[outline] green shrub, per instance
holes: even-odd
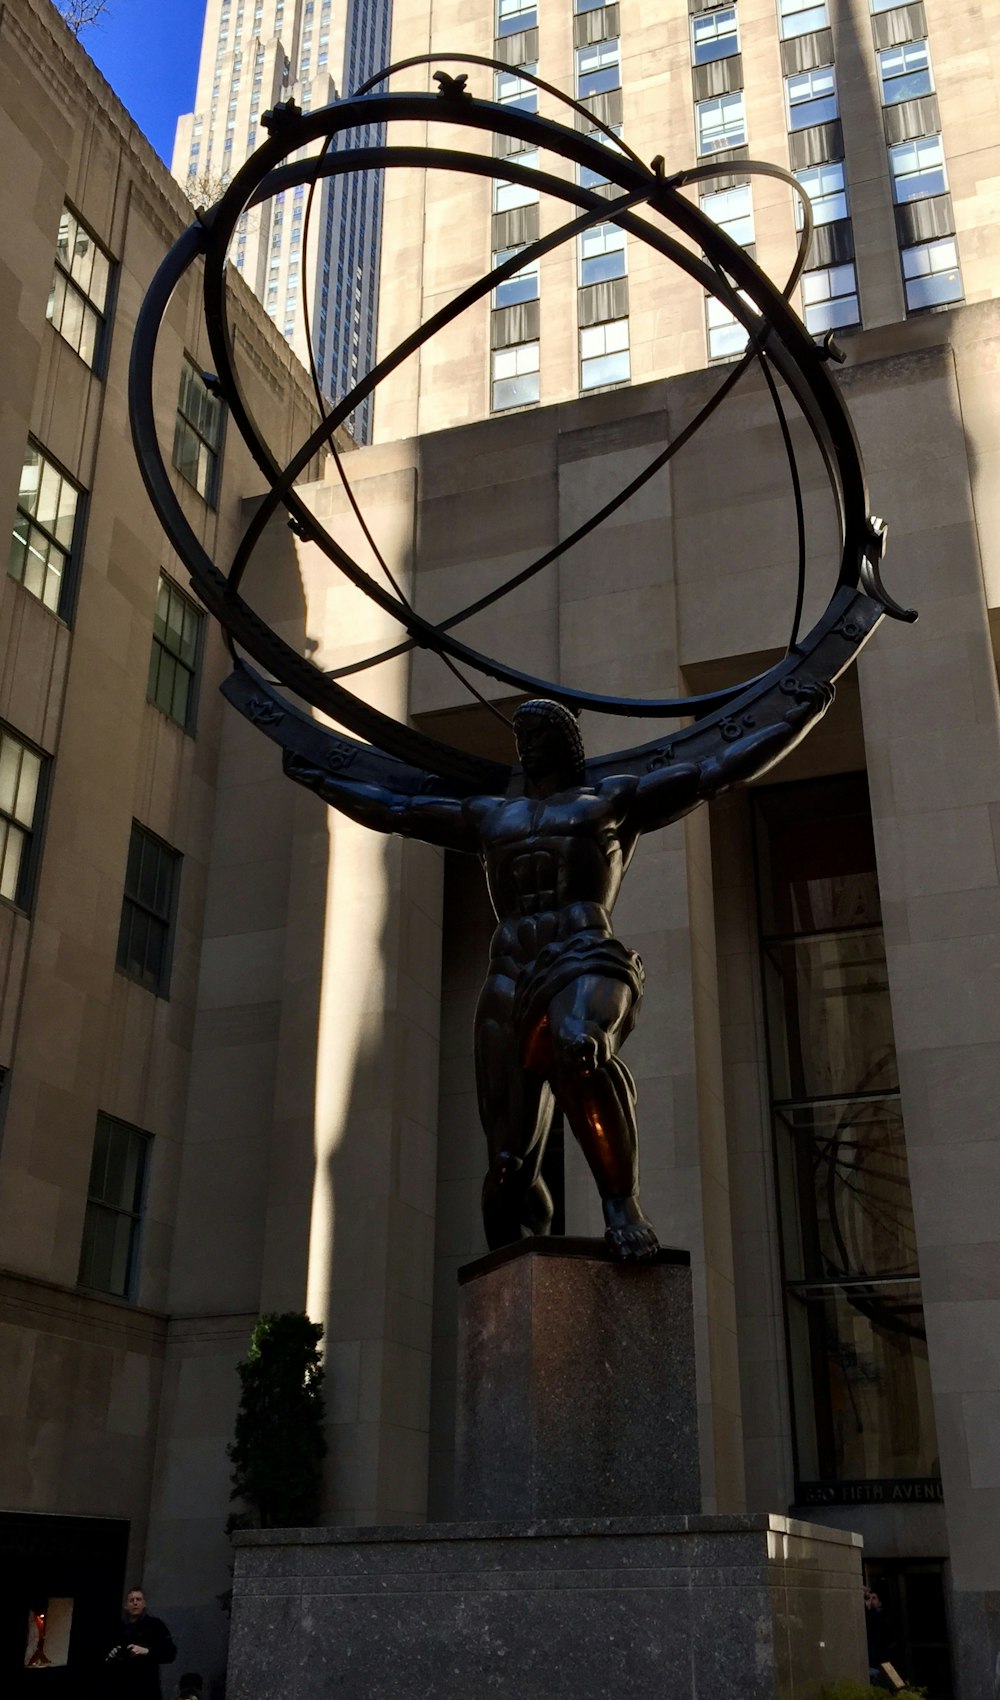
[[[301,1312],[262,1315],[255,1327],[246,1359],[238,1365],[242,1395],[228,1455],[234,1465],[231,1499],[242,1500],[245,1510],[230,1518],[229,1528],[269,1528],[307,1526],[315,1523],[320,1511],[323,1459],[325,1455],[323,1377],[320,1344],[324,1329]]]

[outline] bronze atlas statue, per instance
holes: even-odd
[[[813,222],[807,193],[785,170],[741,160],[740,172],[780,179],[803,205],[797,262],[782,290],[681,190],[719,175],[713,162],[667,176],[662,158],[647,165],[591,113],[522,69],[519,74],[574,110],[572,126],[471,95],[462,76],[437,72],[438,92],[382,92],[391,75],[435,59],[495,70],[507,68],[473,55],[438,55],[390,67],[350,96],[306,115],[289,102],[264,116],[269,138],[172,249],[152,283],[137,324],[130,379],[132,434],[150,498],[201,599],[225,628],[236,667],[222,690],[239,711],[282,748],[286,773],[359,823],[481,856],[498,923],[474,1026],[479,1107],[490,1153],[482,1206],[491,1248],[550,1229],[553,1208],[540,1167],[555,1104],[570,1123],[600,1190],[609,1244],[622,1260],[644,1259],[657,1251],[657,1238],[639,1203],[635,1087],[620,1051],[636,1019],[644,981],[641,959],[612,933],[611,913],[639,838],[779,761],[831,704],[834,683],[884,616],[912,619],[887,593],[878,574],[886,527],[871,515],[857,440],[829,364],[844,358],[830,336],[816,344],[788,303],[809,254]],[[746,352],[726,369],[713,396],[631,482],[570,535],[475,602],[435,624],[418,613],[381,561],[388,585],[365,571],[304,503],[294,484],[321,447],[329,447],[353,505],[334,434],[380,381],[443,326],[520,270],[596,225],[610,223],[652,248],[722,303],[747,332]],[[788,462],[796,520],[799,582],[783,659],[751,680],[691,697],[647,699],[602,695],[536,677],[462,642],[455,629],[567,553],[659,472],[751,370],[760,373],[774,405]],[[521,247],[419,326],[331,407],[315,385],[319,423],[286,466],[276,461],[246,403],[226,311],[226,254],[247,210],[298,185],[308,186],[306,227],[317,183],[339,175],[417,165],[519,183],[570,204],[574,215],[554,231]],[[184,515],[159,445],[153,401],[153,365],[159,334],[173,291],[198,259],[204,262],[205,321],[216,369],[204,382],[220,395],[269,485],[225,573],[212,560]],[[240,592],[244,572],[270,518],[283,506],[297,535],[315,546],[401,628],[396,646],[333,672],[323,672],[266,626]],[[346,688],[344,677],[419,646],[526,696],[512,719],[520,767],[477,758],[384,715]],[[800,633],[807,559],[801,485],[778,379],[803,416],[831,484],[839,529],[840,570],[829,604],[810,632]],[[575,717],[580,710],[685,723],[666,738],[587,760]],[[414,147],[413,124],[500,138],[502,148]],[[335,734],[290,699],[293,695],[357,736]],[[575,169],[556,175],[537,166],[544,149]],[[391,140],[397,124],[410,126],[403,146]]]

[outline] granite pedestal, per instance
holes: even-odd
[[[228,1700],[575,1700],[813,1700],[821,1681],[863,1676],[866,1669],[860,1538],[771,1515],[700,1516],[690,1279],[686,1255],[666,1252],[655,1264],[625,1269],[609,1260],[602,1242],[525,1241],[466,1268],[461,1287],[458,1501],[467,1520],[419,1527],[250,1532],[237,1534]]]
[[[412,1528],[247,1533],[237,1535],[228,1700],[532,1700],[814,1700],[820,1680],[863,1676],[866,1667],[859,1538],[768,1515],[547,1521],[532,1524],[441,1524]]]
[[[626,1516],[701,1511],[690,1256],[685,1252],[664,1250],[644,1265],[627,1265],[613,1259],[601,1240],[535,1238],[478,1260],[460,1271],[455,1513],[460,1517],[506,1521],[573,1516]]]

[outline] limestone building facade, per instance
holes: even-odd
[[[721,174],[690,191],[775,280],[789,275],[797,239],[794,197],[784,186],[740,171],[745,158],[780,164],[795,172],[811,197],[817,228],[797,302],[811,330],[875,328],[936,305],[991,298],[997,290],[997,238],[992,206],[997,165],[997,26],[988,9],[974,20],[945,0],[892,5],[883,0],[676,0],[652,7],[643,0],[472,0],[416,0],[396,6],[392,55],[466,53],[496,58],[509,68],[500,72],[464,65],[472,92],[589,129],[612,147],[617,132],[645,162],[662,155],[667,173],[718,161]],[[692,370],[727,357],[744,342],[730,315],[686,278],[666,279],[652,255],[609,223],[555,249],[415,355],[380,391],[375,433],[380,439],[447,427],[494,413]],[[505,255],[567,222],[572,210],[525,185],[436,171],[425,176],[393,169],[386,183],[385,275],[419,278],[419,294],[394,290],[383,301],[379,347],[389,349],[422,317]],[[504,142],[497,151],[565,178],[573,169],[556,156],[537,158],[519,142]],[[525,70],[577,99],[588,116],[578,116],[526,79]],[[447,146],[445,126],[430,126],[432,140]]]
[[[0,1661],[22,1683],[28,1609],[49,1608],[74,1662],[92,1656],[119,1583],[140,1579],[179,1640],[183,1663],[222,1689],[234,1370],[260,1312],[305,1308],[326,1327],[329,1451],[325,1512],[334,1523],[403,1524],[448,1518],[454,1421],[455,1270],[484,1250],[477,1206],[483,1164],[469,1031],[491,925],[476,865],[354,827],[284,780],[272,746],[219,700],[228,657],[152,521],[127,438],[125,384],[131,330],[148,280],[191,208],[45,0],[5,0],[0,10],[0,113],[5,141],[3,286],[10,345],[0,462],[12,547],[0,603],[0,986],[0,1266],[0,1535],[9,1578],[0,1601]],[[1000,561],[996,539],[1000,312],[986,281],[991,229],[959,225],[964,300],[904,316],[900,248],[879,248],[896,306],[847,335],[841,382],[864,448],[874,504],[892,526],[886,580],[920,623],[881,626],[818,732],[777,772],[642,843],[615,920],[647,965],[647,1000],[626,1054],[639,1086],[645,1203],[663,1239],[692,1251],[704,1507],[787,1511],[863,1532],[871,1575],[890,1609],[896,1664],[938,1700],[991,1700],[1000,1642],[1000,1258],[998,1254],[1000,1031]],[[794,588],[794,512],[768,394],[750,374],[703,432],[601,532],[468,628],[473,639],[544,675],[603,690],[692,692],[753,673],[784,646]],[[399,435],[350,454],[347,473],[383,559],[423,612],[443,617],[563,537],[676,435],[719,384],[697,315],[677,368],[598,393],[456,421],[399,412]],[[261,483],[198,376],[208,353],[193,286],[174,300],[157,375],[162,437],[191,523],[223,563]],[[247,596],[288,641],[332,669],[394,644],[399,630],[277,522],[246,582]],[[425,654],[362,673],[358,686],[387,711],[509,759],[509,732]],[[240,367],[278,454],[306,435],[310,387],[266,313],[233,277]],[[812,566],[806,617],[836,572],[830,505],[816,454],[796,421]],[[553,1144],[550,1172],[566,1232],[600,1232],[594,1189],[570,1140]],[[333,465],[313,469],[307,500],[367,564],[366,545]],[[595,753],[656,732],[584,717]]]

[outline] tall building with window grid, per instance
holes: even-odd
[[[788,276],[802,216],[789,188],[740,170],[746,158],[786,165],[810,196],[816,228],[794,304],[816,336],[903,321],[996,293],[1000,238],[988,199],[997,169],[997,137],[974,119],[992,74],[988,52],[971,51],[961,7],[866,0],[675,0],[657,7],[621,0],[473,0],[460,10],[433,2],[398,13],[393,35],[394,59],[428,51],[488,54],[508,67],[496,72],[467,67],[471,92],[587,127],[527,78],[533,72],[573,96],[647,161],[662,154],[668,172],[717,160],[720,175],[688,191],[776,280]],[[742,353],[747,334],[725,308],[609,222],[507,281],[392,375],[382,390],[377,435],[395,437],[693,369]],[[568,211],[519,183],[393,171],[388,187],[383,266],[399,284],[380,319],[380,349],[387,350],[405,333],[421,304],[424,316],[471,279],[567,218]],[[501,141],[497,150],[565,177],[571,168],[556,158],[537,159],[518,142]]]
[[[235,172],[266,137],[260,119],[276,103],[292,100],[306,112],[361,84],[388,61],[392,0],[207,0],[194,110],[178,120],[172,170],[197,205],[215,200]],[[240,220],[231,258],[305,365],[309,363],[310,347],[324,397],[341,396],[373,361],[377,313],[382,173],[368,173],[318,185],[306,226],[307,191],[302,187],[279,195]],[[359,443],[370,438],[372,402],[366,399],[348,425]]]

